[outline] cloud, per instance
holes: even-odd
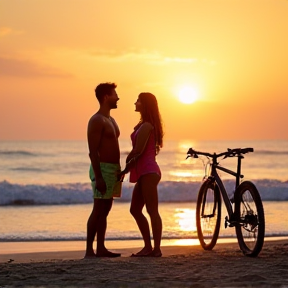
[[[107,60],[112,61],[119,62],[128,61],[132,62],[137,61],[144,61],[150,63],[148,64],[166,65],[171,63],[188,64],[192,64],[198,62],[197,58],[170,57],[169,57],[161,55],[161,53],[155,51],[153,52],[148,52],[144,50],[138,51],[129,51],[119,52],[112,50],[108,51],[100,51],[92,52],[91,55],[99,60],[100,59],[107,61]]]
[[[8,35],[15,34],[20,35],[18,34],[22,34],[25,32],[18,30],[13,30],[12,28],[8,27],[0,27],[0,37],[4,37]]]
[[[65,78],[72,77],[72,74],[67,73],[63,73],[63,72],[57,69],[51,67],[38,65],[38,64],[28,60],[21,60],[12,58],[8,58],[0,57],[0,76],[3,77],[25,77],[29,78],[30,77],[57,77]]]
[[[12,29],[7,27],[0,27],[0,37],[3,37],[12,33]]]
[[[194,58],[188,58],[172,57],[165,57],[164,60],[165,62],[170,63],[186,63],[188,64],[198,62],[198,59]]]

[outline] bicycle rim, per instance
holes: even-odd
[[[196,210],[196,222],[197,228],[198,238],[202,247],[206,250],[212,250],[216,244],[218,237],[220,228],[221,214],[221,198],[218,186],[213,184],[210,180],[206,180],[202,185],[199,191],[198,196]]]
[[[259,254],[262,248],[264,242],[265,228],[265,222],[263,205],[258,190],[252,182],[244,181],[237,189],[235,195],[235,214],[237,221],[239,221],[235,228],[239,245],[244,254],[248,256],[255,257]]]

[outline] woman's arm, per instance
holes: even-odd
[[[128,163],[133,157],[137,156],[139,157],[143,152],[145,148],[149,138],[150,134],[153,129],[153,125],[148,122],[144,122],[139,129],[138,133],[137,134],[136,141],[135,145],[132,150],[128,155],[126,159],[126,163]]]
[[[151,133],[153,129],[153,125],[148,122],[144,122],[139,129],[139,130],[137,134],[136,141],[135,145],[132,150],[128,155],[126,159],[126,165],[125,169],[121,172],[122,175],[128,173],[130,170],[135,164],[140,155],[142,154],[146,146]]]

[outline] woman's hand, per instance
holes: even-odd
[[[125,169],[119,173],[117,175],[117,180],[123,182],[126,173],[127,174],[133,166],[135,166],[137,160],[140,155],[138,153],[134,153],[132,150],[128,156],[127,156]]]

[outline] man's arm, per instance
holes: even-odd
[[[106,191],[106,184],[103,178],[102,173],[100,167],[99,151],[99,147],[101,142],[101,139],[104,128],[103,120],[97,115],[93,115],[95,116],[92,116],[88,124],[87,134],[89,151],[89,155],[95,176],[96,185],[96,189],[101,192],[102,195],[104,195]]]

